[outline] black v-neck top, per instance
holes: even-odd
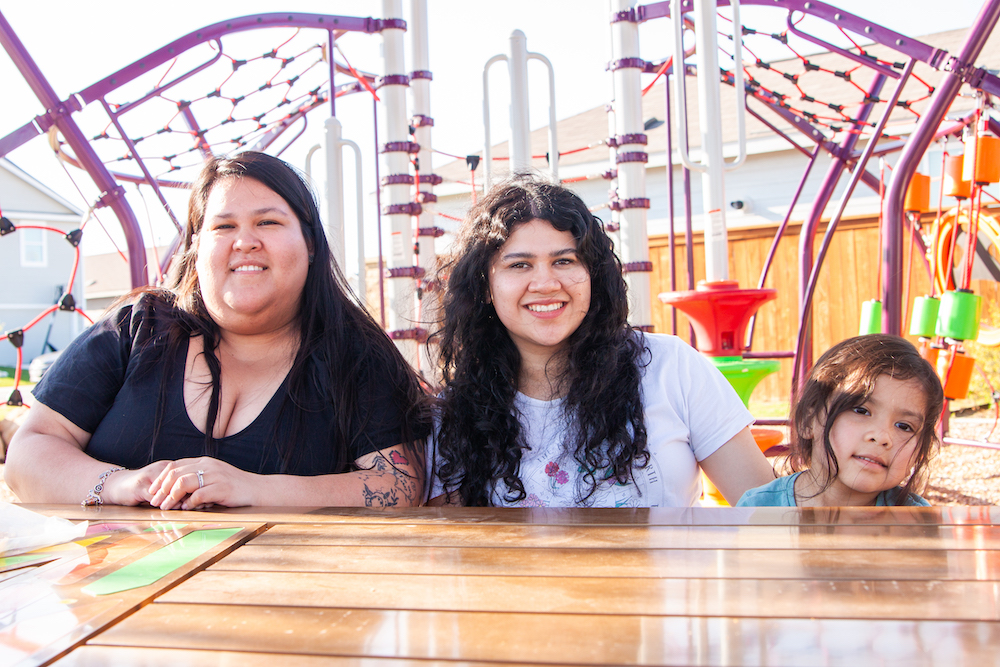
[[[161,300],[144,295],[136,304],[125,306],[95,324],[71,343],[32,392],[37,400],[93,435],[84,451],[95,459],[134,470],[157,460],[172,460],[206,455],[204,427],[193,424],[185,407],[183,386],[187,345],[181,345],[178,353],[166,358],[167,329],[163,319],[155,316],[156,309],[173,308]],[[346,460],[351,463],[366,454],[404,442],[404,410],[393,403],[391,389],[397,382],[386,368],[367,375],[381,380],[372,383],[373,391],[358,393],[373,398],[358,407],[361,413],[353,421],[364,431],[349,444],[335,442],[336,406],[313,395],[298,403],[320,406],[306,413],[305,430],[295,442],[295,454],[285,466],[275,433],[291,433],[295,406],[287,398],[287,377],[254,421],[238,433],[214,440],[215,457],[246,471],[264,474],[283,472],[305,476],[337,472],[338,448],[347,446]],[[151,447],[161,383],[166,372],[166,395],[160,431],[155,448]],[[415,428],[409,437],[424,437],[428,434]]]

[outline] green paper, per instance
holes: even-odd
[[[26,564],[34,562],[40,564],[55,560],[60,557],[52,553],[29,553],[31,554],[20,555],[0,558],[0,571],[4,571],[8,569],[16,569]]]
[[[143,530],[143,532],[167,532],[179,530],[185,528],[187,524],[179,523],[159,523]]]
[[[215,529],[193,531],[168,545],[118,570],[107,575],[83,588],[82,592],[96,596],[112,594],[149,585],[191,561],[241,531],[242,527]]]

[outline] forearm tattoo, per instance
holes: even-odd
[[[420,502],[423,479],[422,452],[412,445],[403,445],[388,451],[388,460],[385,455],[380,454],[373,459],[372,466],[362,473],[364,503],[366,507],[383,508],[403,505],[415,505]],[[398,466],[412,466],[414,472],[410,472]]]

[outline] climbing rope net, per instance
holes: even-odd
[[[247,32],[225,32],[234,26],[215,24],[150,54],[151,58],[166,51],[169,56],[152,65],[140,60],[70,97],[79,112],[73,119],[89,141],[89,146],[118,183],[150,187],[178,232],[175,249],[184,225],[175,214],[164,191],[168,188],[188,188],[208,157],[248,149],[280,154],[306,132],[309,112],[330,103],[331,71],[344,76],[334,90],[335,98],[363,91],[377,98],[375,75],[354,69],[337,41],[347,30],[317,30],[301,27],[265,27]],[[92,323],[83,310],[78,310],[72,293],[80,262],[79,245],[89,221],[95,220],[102,226],[97,202],[90,206],[78,229],[68,232],[52,227],[27,224],[15,226],[0,210],[0,236],[8,236],[20,229],[38,229],[64,237],[74,250],[74,260],[64,292],[54,304],[23,325],[3,333],[17,351],[14,388],[7,402],[12,405],[23,404],[19,389],[25,336],[49,315],[59,311],[75,312]],[[84,161],[74,152],[53,122],[46,128],[49,144],[63,166],[82,168]],[[382,22],[359,18],[362,32],[378,32]],[[161,281],[170,257],[156,260],[156,278]],[[154,246],[152,224],[147,207],[147,245]],[[116,250],[126,264],[129,257],[115,244]],[[66,169],[71,181],[78,183],[74,170]],[[244,31],[257,25],[235,27]]]

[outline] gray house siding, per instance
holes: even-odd
[[[4,215],[19,229],[0,238],[0,335],[23,328],[58,300],[69,280],[74,260],[75,250],[63,236],[79,225],[80,211],[43,185],[7,161],[0,159],[0,201]],[[40,321],[24,334],[22,366],[26,367],[34,357],[52,349],[61,350],[89,325],[78,313],[58,311]],[[0,340],[0,366],[15,366],[17,349],[3,336]],[[81,261],[72,291],[77,306],[85,306],[83,266]],[[62,232],[28,230],[29,225],[57,228]]]

